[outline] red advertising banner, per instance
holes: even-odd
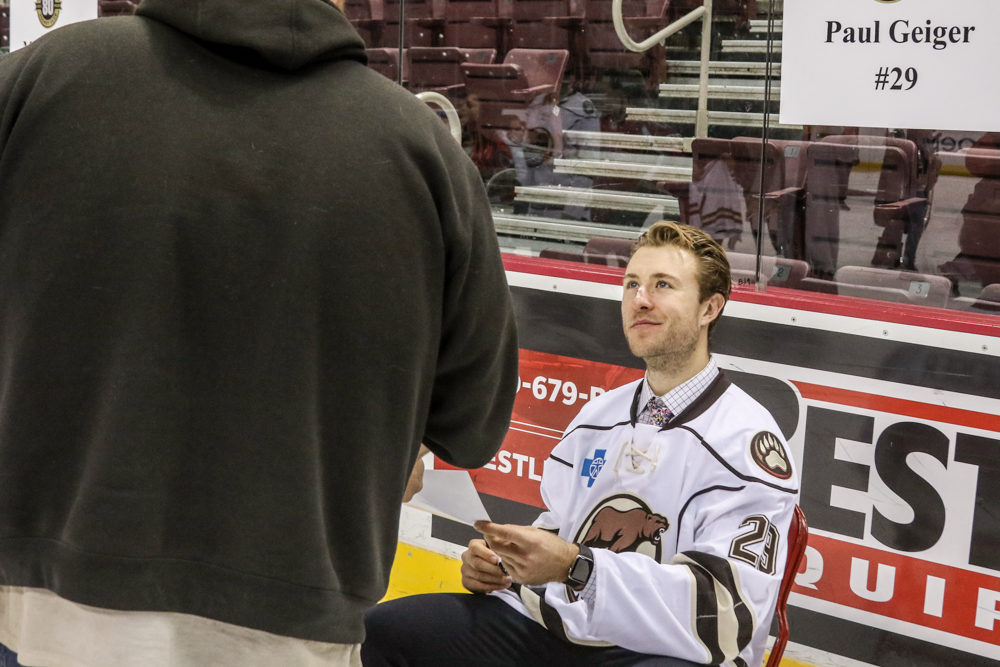
[[[480,491],[544,509],[539,489],[544,461],[561,438],[563,432],[585,403],[600,394],[643,377],[643,371],[526,350],[521,350],[519,386],[509,431],[503,447],[491,463],[481,469],[472,472],[473,480]],[[436,467],[449,468],[444,462],[437,461]]]
[[[876,549],[812,533],[809,537],[809,548],[793,590],[799,594],[892,619],[992,644],[1000,644],[996,623],[1000,618],[1000,577]]]

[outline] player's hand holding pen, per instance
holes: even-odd
[[[475,529],[483,533],[490,553],[500,558],[512,580],[522,584],[533,585],[564,581],[579,552],[579,547],[565,541],[553,533],[532,527],[498,524],[487,522],[476,522]]]
[[[512,582],[511,578],[503,568],[499,556],[491,550],[485,541],[480,539],[475,539],[470,542],[469,547],[462,555],[462,584],[468,590],[474,593],[485,593],[509,588]]]

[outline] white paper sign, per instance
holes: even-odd
[[[780,123],[794,125],[821,125],[978,131],[1000,131],[1000,78],[996,69],[1000,63],[1000,0],[785,0],[783,21]]]
[[[22,48],[50,31],[68,24],[98,18],[98,0],[10,0],[10,51]]]
[[[471,525],[480,520],[491,521],[489,516],[483,505],[480,497],[468,472],[460,470],[437,470],[429,469],[424,472],[422,490],[412,498],[408,505],[452,520]]]

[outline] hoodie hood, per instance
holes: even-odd
[[[351,58],[367,65],[364,43],[342,12],[327,0],[143,0],[135,14],[157,20],[200,40],[210,43],[253,50],[267,61],[283,69],[293,70],[318,62]]]

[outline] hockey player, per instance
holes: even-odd
[[[365,666],[506,665],[528,666],[595,665],[662,667],[703,664],[758,667],[761,663],[786,557],[785,539],[798,497],[798,473],[774,419],[760,404],[727,380],[709,354],[709,336],[730,294],[730,273],[724,250],[702,230],[660,221],[638,240],[624,277],[623,326],[631,350],[648,364],[645,378],[602,395],[584,406],[546,462],[541,488],[547,510],[530,527],[479,523],[484,540],[474,540],[463,556],[463,585],[477,595],[423,595],[397,600],[372,609],[366,618],[367,638],[361,653]]]

